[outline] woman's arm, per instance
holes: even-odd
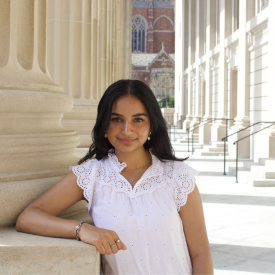
[[[76,183],[77,179],[73,172],[71,172],[64,177],[56,184],[28,206],[19,216],[16,223],[16,229],[17,231],[46,236],[54,237],[75,238],[75,233],[76,225],[78,225],[80,221],[72,220],[68,220],[56,217],[60,213],[77,202],[83,199],[83,191]]]
[[[213,274],[213,266],[210,249],[209,243],[207,235],[203,211],[202,203],[199,191],[196,185],[195,188],[188,196],[187,203],[183,206],[181,206],[179,214],[180,214],[182,221],[185,235],[189,251],[192,261],[193,270],[193,274],[202,274],[204,275]]]
[[[77,178],[72,171],[60,180],[60,181],[51,188],[40,197],[30,204],[19,216],[16,223],[16,230],[20,232],[24,232],[39,235],[52,237],[71,238],[76,238],[76,227],[80,222],[76,220],[69,220],[57,217],[56,216],[66,209],[84,198],[82,189],[77,184]],[[120,250],[126,250],[127,248],[125,244],[121,241],[117,243],[117,245],[111,248],[110,245],[112,245],[120,238],[114,231],[96,227],[89,224],[84,223],[80,229],[79,236],[82,241],[89,244],[95,245],[99,253],[108,255],[117,253]]]

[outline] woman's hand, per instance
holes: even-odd
[[[79,232],[79,236],[80,240],[86,243],[94,245],[96,247],[100,254],[105,254],[109,255],[113,253],[114,254],[115,254],[120,250],[127,250],[127,248],[125,244],[121,241],[120,242],[115,242],[120,239],[119,238],[116,232],[110,230],[99,228],[96,227],[86,223],[83,223]],[[110,246],[114,244],[116,243],[116,246],[110,247]]]

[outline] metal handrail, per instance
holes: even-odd
[[[189,149],[189,140],[190,128],[193,128],[198,125],[204,122],[210,120],[208,119],[212,119],[210,118],[203,120],[198,123],[194,125],[189,127],[188,129],[187,127],[188,141],[188,152],[190,152]],[[192,118],[198,118],[196,117],[189,117]],[[192,148],[192,153],[193,151],[193,146]],[[204,124],[205,125],[208,123]],[[193,136],[192,137],[193,139]]]
[[[175,140],[175,135],[176,135],[175,131],[176,125],[177,123],[185,120],[185,118],[183,118],[182,114],[181,116],[182,118],[181,119],[174,122],[173,123],[172,125],[167,119],[167,117],[169,118],[168,119],[171,117],[173,118],[174,117],[173,115],[171,116],[167,116],[166,115],[165,120],[167,123],[169,127],[170,125],[169,130],[169,132],[171,140],[172,140],[172,135],[174,135],[174,142]],[[173,132],[171,129],[173,126]],[[185,134],[187,133],[182,133]]]
[[[225,148],[225,141],[228,141],[228,137],[229,137],[240,132],[245,130],[251,127],[260,123],[272,123],[274,122],[260,121],[258,122],[253,124],[248,126],[248,127],[242,129],[236,132],[226,136],[227,137],[222,138],[221,141],[224,141],[224,174],[222,175],[226,175],[226,163]]]
[[[226,120],[226,135],[228,132],[228,120],[233,120],[235,119],[220,118],[211,118],[207,119],[211,121],[208,121],[208,122],[193,129],[192,130],[192,154],[194,153],[193,142],[193,138],[194,130],[197,130],[195,129],[202,127],[200,126],[204,126],[213,121],[220,120]]]
[[[274,125],[275,125],[275,121],[271,122],[263,122],[266,123],[272,123],[272,124],[264,128],[252,133],[252,134],[246,136],[238,140],[233,143],[234,145],[237,144],[236,147],[236,183],[238,183],[238,142],[244,139],[257,133]]]
[[[191,131],[192,131],[192,154],[194,153],[193,142],[193,138],[194,130],[211,122],[216,119],[214,118],[209,118],[205,120],[200,122],[200,123],[195,124],[194,126],[192,126],[193,128]],[[188,153],[189,151],[189,129],[192,127],[189,127],[188,130]],[[198,124],[204,123],[202,122],[206,122],[206,121],[208,122],[202,125],[200,125]],[[199,126],[195,128],[194,127],[198,125]]]

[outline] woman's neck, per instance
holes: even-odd
[[[149,166],[152,164],[152,160],[150,152],[147,150],[143,147],[143,146],[133,151],[122,151],[115,148],[115,153],[120,163],[125,162],[127,165],[127,167],[125,167],[125,170],[133,170],[147,166]]]

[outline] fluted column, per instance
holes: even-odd
[[[70,111],[73,105],[72,99],[68,96],[63,94],[63,88],[53,81],[48,71],[46,60],[47,55],[46,32],[46,11],[47,1],[29,0],[22,1],[12,0],[0,1],[1,14],[5,20],[0,26],[1,30],[0,77],[0,181],[0,199],[1,203],[0,214],[0,227],[14,224],[17,217],[26,206],[50,187],[69,171],[68,166],[77,164],[77,159],[74,155],[75,149],[79,143],[79,137],[74,130],[67,130],[62,127],[60,122],[64,113]]]
[[[249,76],[250,72],[250,61],[249,57],[247,36],[246,29],[246,25],[247,21],[254,17],[254,12],[255,14],[254,8],[255,2],[253,1],[244,0],[240,2],[240,7],[239,14],[240,14],[239,21],[239,48],[238,53],[241,58],[242,56],[242,62],[239,62],[238,67],[238,82],[237,91],[238,89],[237,98],[237,116],[235,119],[235,123],[233,127],[230,127],[236,131],[248,126],[250,121],[249,114],[249,93],[250,85],[249,80],[250,80]]]
[[[195,22],[196,14],[196,1],[188,0],[188,11],[189,15],[188,30],[188,67],[190,68],[194,62],[195,60],[195,53],[196,49],[195,36],[196,35],[195,31],[195,27],[196,21]],[[193,115],[192,114],[192,83],[191,68],[188,73],[188,104],[188,112],[185,120],[183,124],[183,129],[185,130],[189,128],[192,120]]]
[[[250,58],[248,48],[247,34],[246,30],[247,22],[254,17],[255,13],[255,1],[242,0],[244,1],[240,1],[239,8],[239,27],[238,34],[239,32],[238,49],[238,59],[239,57],[237,76],[237,116],[233,119],[235,119],[234,124],[230,129],[228,134],[234,133],[246,127],[250,124],[249,110],[250,98]],[[249,138],[239,146],[238,156],[241,158],[250,158],[250,140]],[[250,134],[250,128],[239,133],[234,135],[230,140],[234,141],[239,139]],[[228,142],[228,147],[229,155],[235,158],[236,154],[236,146],[232,142]]]
[[[175,108],[174,121],[180,120],[184,114],[184,106],[183,108],[184,102],[184,79],[183,73],[184,67],[184,31],[185,25],[184,23],[185,19],[183,15],[185,10],[185,0],[181,1],[175,1],[175,27],[176,31],[175,40],[175,54],[177,57],[177,61],[175,64],[175,93],[174,91],[175,97]],[[178,128],[182,128],[182,122],[178,124]]]
[[[48,35],[49,40],[48,45],[50,55],[48,59],[50,65],[50,73],[58,84],[64,87],[64,93],[70,96],[74,102],[73,110],[65,115],[62,121],[62,125],[68,129],[75,129],[80,136],[80,148],[88,148],[91,144],[91,134],[96,118],[98,102],[109,85],[117,80],[131,77],[130,62],[131,64],[131,20],[132,0],[63,0],[57,1],[53,0],[49,0],[48,21],[49,30]],[[56,37],[60,38],[56,43]]]
[[[205,113],[203,117],[204,121],[210,120],[212,116],[212,76],[211,67],[210,50],[214,47],[215,43],[215,9],[216,11],[215,4],[216,0],[207,0],[205,4],[206,12],[206,31],[205,33],[206,37],[205,42],[206,40],[206,51],[205,74]],[[212,123],[208,123],[200,128],[200,142],[204,144],[208,144],[211,140],[211,131]]]
[[[225,39],[230,35],[231,31],[231,13],[232,9],[231,2],[232,1],[220,0],[220,18],[219,22],[220,24],[219,29],[219,33],[220,41],[219,64],[218,81],[219,89],[217,97],[218,105],[218,110],[217,117],[223,119],[227,118],[227,95],[228,75],[226,58],[225,51]],[[226,136],[226,120],[217,120],[213,126],[211,132],[211,141],[221,141],[222,138]]]

